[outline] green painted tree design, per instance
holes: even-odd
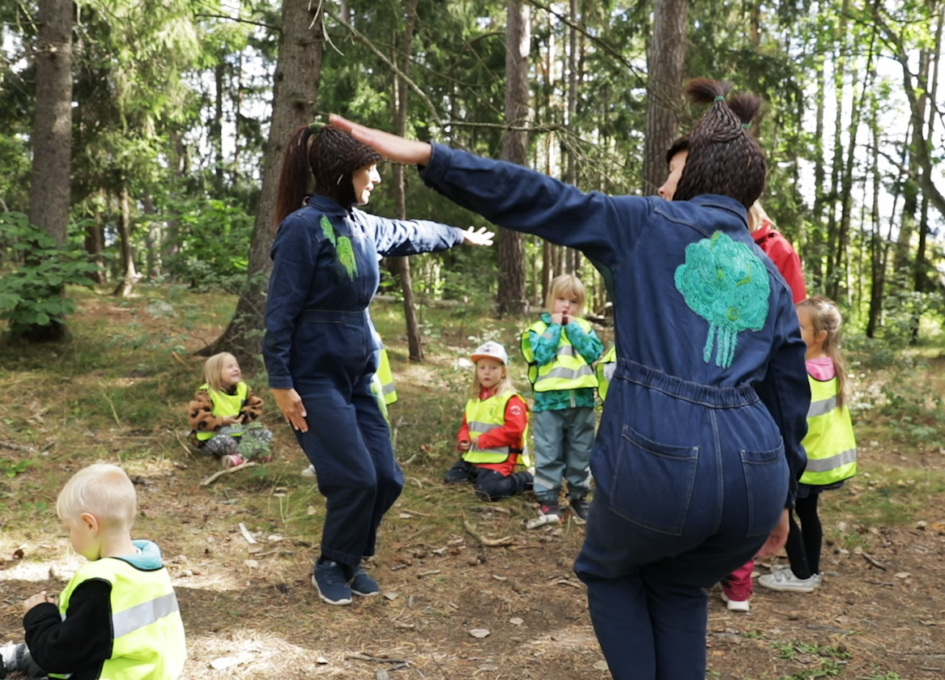
[[[675,271],[675,284],[690,309],[708,322],[710,326],[704,352],[704,360],[709,363],[717,334],[716,365],[725,368],[731,366],[736,348],[738,333],[745,330],[757,331],[763,328],[769,312],[768,300],[770,289],[768,273],[764,264],[746,245],[736,242],[721,232],[716,232],[712,237],[686,246],[686,262]]]

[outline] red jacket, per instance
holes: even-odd
[[[527,425],[528,415],[527,407],[521,398],[513,395],[506,404],[504,425],[479,435],[477,444],[482,448],[498,448],[507,446],[514,451],[521,451],[523,435]],[[475,464],[479,467],[494,470],[506,477],[513,472],[518,460],[518,453],[512,453],[506,461],[496,464]],[[457,450],[460,443],[471,441],[464,409],[462,423],[457,436]],[[495,391],[483,388],[479,396],[481,401],[493,396]]]
[[[793,300],[795,304],[807,298],[806,290],[801,262],[799,257],[787,239],[772,227],[771,223],[765,219],[760,229],[752,234],[755,243],[768,255],[792,290]]]

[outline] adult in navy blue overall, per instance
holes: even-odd
[[[618,363],[609,390],[591,462],[597,490],[590,509],[586,537],[574,569],[587,586],[590,616],[615,680],[704,680],[706,664],[707,589],[761,550],[783,546],[787,531],[785,507],[791,506],[806,459],[802,446],[810,394],[805,373],[804,350],[790,291],[772,263],[753,242],[747,228],[746,211],[764,189],[764,155],[723,100],[728,88],[707,81],[692,84],[690,95],[712,105],[691,134],[690,154],[673,203],[659,198],[590,194],[520,166],[485,159],[439,145],[410,142],[339,119],[333,121],[393,160],[421,165],[423,181],[444,195],[500,225],[582,251],[602,274],[614,304]]]
[[[353,594],[368,596],[379,593],[378,585],[363,569],[362,558],[374,554],[378,525],[403,488],[403,475],[394,458],[388,426],[370,389],[380,347],[367,309],[379,286],[379,256],[401,256],[447,249],[464,242],[489,245],[492,234],[484,230],[468,231],[431,222],[390,220],[366,214],[354,206],[366,204],[380,178],[375,167],[381,156],[346,133],[331,126],[298,129],[289,141],[282,168],[277,205],[278,230],[271,250],[273,265],[265,313],[266,332],[263,353],[274,397],[316,472],[318,487],[328,502],[319,558],[312,579],[322,599],[332,604],[349,604]],[[307,195],[314,174],[315,194]]]

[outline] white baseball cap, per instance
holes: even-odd
[[[498,360],[504,365],[508,365],[508,355],[506,350],[503,345],[494,341],[488,341],[477,348],[470,358],[474,362],[481,358],[492,358]]]

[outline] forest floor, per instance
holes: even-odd
[[[523,525],[535,512],[533,499],[521,498],[486,505],[477,501],[470,488],[443,487],[439,479],[454,459],[452,444],[470,378],[461,361],[478,342],[494,338],[515,349],[521,321],[498,321],[465,306],[422,310],[428,364],[408,365],[399,305],[376,303],[373,316],[391,351],[400,401],[391,408],[397,454],[407,478],[405,492],[385,520],[373,569],[384,594],[340,608],[322,604],[309,580],[325,506],[312,481],[298,476],[307,463],[269,399],[266,424],[275,431],[275,462],[226,475],[207,487],[199,484],[219,463],[191,452],[185,444],[185,405],[200,381],[201,359],[190,355],[220,334],[235,304],[232,297],[193,294],[179,287],[143,287],[137,297],[124,300],[80,290],[70,343],[55,347],[0,347],[0,575],[0,641],[22,640],[21,601],[40,590],[59,591],[80,563],[55,517],[55,495],[73,472],[97,460],[122,464],[136,482],[140,510],[133,535],[158,541],[174,580],[190,645],[185,678],[375,678],[384,670],[394,679],[483,678],[562,680],[600,680],[610,677],[588,618],[584,588],[570,570],[584,531],[572,522],[527,532]],[[710,598],[709,678],[791,680],[834,676],[851,680],[918,680],[945,677],[945,416],[940,398],[945,392],[945,358],[934,345],[903,353],[850,341],[861,475],[844,489],[825,496],[822,516],[826,532],[824,586],[812,595],[776,593],[757,587],[750,614],[728,613],[715,590]],[[511,538],[506,547],[485,547],[479,538]],[[249,381],[266,398],[265,377],[258,374]],[[784,561],[783,556],[757,565],[759,574]],[[523,361],[514,361],[515,379],[524,386]],[[239,529],[242,522],[257,542],[250,545]]]

